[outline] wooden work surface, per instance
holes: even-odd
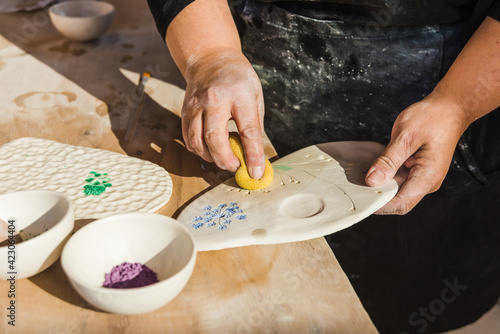
[[[304,242],[263,246],[253,246],[199,253],[193,275],[184,290],[171,303],[152,313],[136,316],[115,315],[95,310],[75,293],[63,272],[59,261],[42,273],[16,282],[16,328],[7,325],[6,310],[8,282],[0,282],[0,333],[283,333],[373,333],[377,332],[327,243],[321,238]],[[155,28],[145,0],[114,1],[117,11],[111,30],[97,41],[86,43],[71,42],[61,37],[48,20],[48,16],[44,11],[0,15],[0,35],[5,38],[0,43],[0,91],[7,91],[21,79],[11,73],[7,82],[3,73],[5,62],[2,52],[11,42],[35,58],[31,61],[55,70],[54,76],[60,76],[78,95],[77,101],[89,99],[96,107],[78,107],[41,110],[42,116],[32,117],[28,113],[11,111],[10,117],[0,118],[0,145],[24,136],[39,137],[76,145],[105,149],[152,161],[164,167],[172,176],[174,189],[171,199],[159,212],[174,217],[187,202],[204,190],[224,180],[230,176],[188,152],[183,146],[179,117],[147,98],[133,139],[126,144],[123,140],[130,110],[134,105],[134,85],[121,74],[120,67],[139,73],[147,69],[154,77],[182,87],[184,83]],[[52,77],[34,74],[27,79],[43,85]],[[0,100],[0,113],[9,113],[6,101]],[[77,229],[90,221],[76,221]],[[266,152],[272,156],[273,148],[268,145]]]

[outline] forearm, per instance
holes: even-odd
[[[500,106],[500,23],[488,16],[482,24],[474,34],[453,64],[449,71],[436,87],[432,95],[451,100],[463,114],[464,121],[467,125]]]
[[[241,51],[240,39],[226,0],[196,0],[185,8],[177,15],[168,28],[165,40],[174,60],[182,73],[186,78],[186,70],[189,66],[214,50],[224,48],[230,48]]]

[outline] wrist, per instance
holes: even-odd
[[[195,80],[201,72],[205,76],[207,75],[215,77],[219,76],[222,73],[217,73],[224,67],[230,66],[232,64],[242,65],[241,62],[244,61],[248,63],[240,48],[228,46],[215,46],[201,50],[191,53],[187,59],[184,73],[183,74],[185,79],[188,84],[193,80]]]
[[[423,101],[430,102],[440,107],[440,110],[453,122],[463,131],[475,120],[471,113],[461,101],[453,96],[453,94],[448,93],[442,86],[438,84],[435,88],[432,93],[427,96]]]

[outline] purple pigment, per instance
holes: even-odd
[[[117,266],[113,267],[110,273],[105,275],[105,282],[103,283],[103,287],[110,288],[125,289],[146,286],[158,282],[157,274],[145,265],[138,263],[131,263],[125,262]]]

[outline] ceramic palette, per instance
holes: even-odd
[[[6,193],[24,190],[53,190],[67,195],[73,203],[75,208],[75,219],[95,219],[126,212],[154,212],[167,203],[172,193],[172,181],[165,169],[153,163],[113,152],[91,148],[73,146],[53,141],[35,138],[22,138],[10,142],[0,147],[0,193]]]
[[[249,191],[238,188],[233,178],[219,185],[195,200],[182,211],[178,219],[190,229],[196,241],[198,250],[214,250],[248,245],[292,242],[310,239],[330,234],[355,224],[376,211],[394,197],[398,188],[397,182],[393,180],[379,187],[369,187],[365,185],[364,180],[367,170],[383,149],[382,145],[370,142],[339,142],[307,147],[282,158],[273,163],[275,175],[272,184],[266,189]]]

